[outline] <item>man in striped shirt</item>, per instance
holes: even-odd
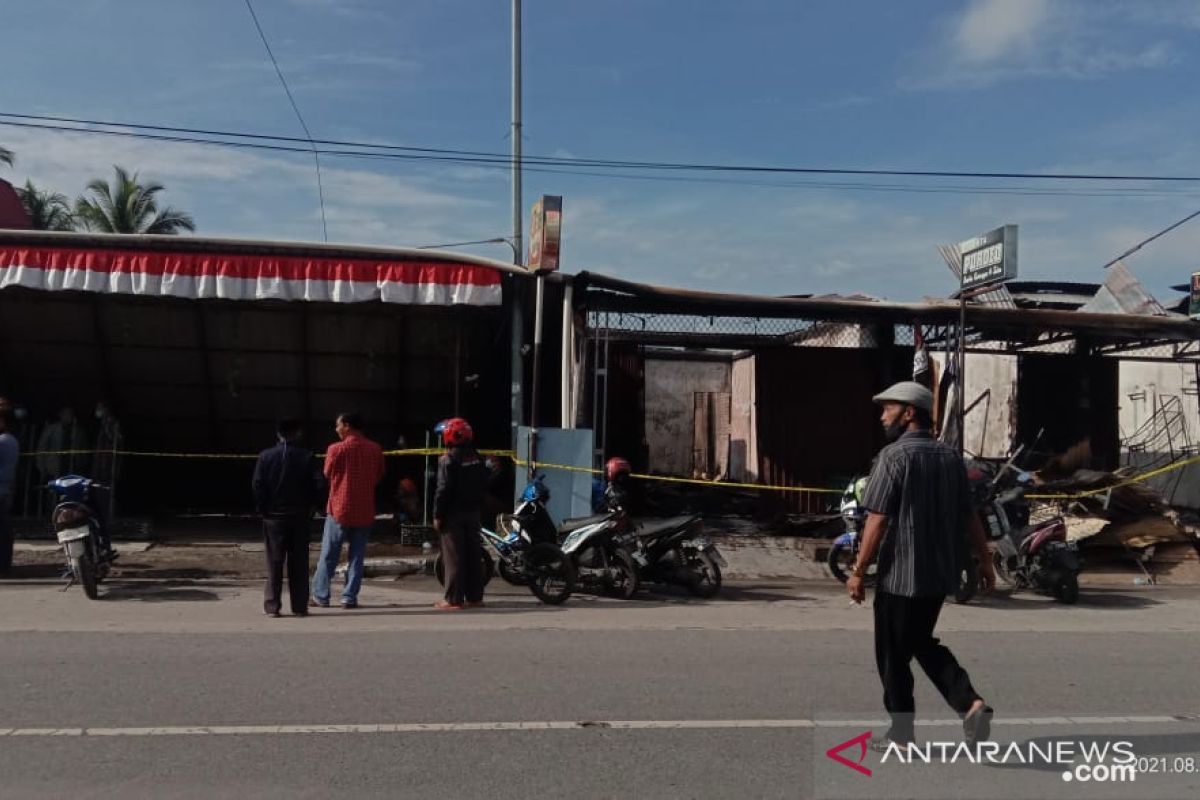
[[[980,578],[984,592],[994,586],[994,572],[983,529],[971,504],[965,467],[959,453],[931,436],[933,399],[930,390],[910,380],[896,384],[872,399],[882,406],[881,420],[890,444],[880,451],[862,502],[868,513],[858,558],[847,584],[852,601],[861,603],[865,595],[862,576],[878,552],[877,586],[874,601],[876,661],[884,692],[884,703],[892,721],[887,736],[872,743],[878,749],[885,749],[890,741],[902,744],[913,741],[915,709],[911,660],[915,657],[932,682],[963,719],[964,736],[969,746],[989,737],[992,711],[972,686],[969,676],[948,649],[933,634],[945,596],[956,591],[969,544],[980,561]]]

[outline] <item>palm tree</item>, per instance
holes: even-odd
[[[75,228],[75,220],[67,198],[62,194],[36,188],[29,179],[25,185],[15,189],[34,229],[54,231],[69,231]]]
[[[0,146],[0,162],[11,166],[14,164],[15,158],[15,154],[10,150]]]
[[[115,176],[111,184],[102,179],[95,179],[87,184],[87,190],[93,197],[81,197],[76,201],[75,216],[86,229],[100,232],[133,234],[137,233],[170,235],[185,231],[195,231],[195,225],[191,216],[169,206],[159,210],[155,196],[166,188],[158,183],[140,184],[137,173],[131,174],[121,166],[114,166]]]

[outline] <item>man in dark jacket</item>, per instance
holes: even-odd
[[[445,596],[434,607],[443,610],[459,610],[465,607],[483,607],[482,547],[479,536],[480,515],[485,503],[489,473],[483,458],[472,445],[473,431],[465,419],[453,418],[439,425],[447,452],[439,458],[437,487],[434,499],[434,527],[441,535],[441,548],[445,580]]]
[[[275,446],[261,452],[256,463],[252,484],[256,509],[263,519],[268,575],[264,596],[264,611],[268,616],[280,617],[283,572],[286,564],[291,612],[297,616],[307,616],[307,603],[309,590],[308,565],[310,530],[310,520],[322,488],[321,474],[312,453],[299,444],[302,437],[302,426],[297,420],[283,420],[277,426],[278,441]]]

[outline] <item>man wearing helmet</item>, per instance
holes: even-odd
[[[631,510],[632,496],[631,475],[632,469],[630,463],[622,457],[612,457],[606,462],[605,469],[606,484],[605,491],[605,504],[609,510],[623,509],[627,512]]]
[[[441,535],[441,550],[445,573],[445,596],[434,607],[443,610],[459,610],[465,607],[483,607],[482,551],[479,537],[480,515],[484,506],[489,473],[483,458],[473,446],[473,430],[465,419],[453,418],[437,425],[444,444],[448,449],[439,459],[436,492],[434,498],[434,527]]]

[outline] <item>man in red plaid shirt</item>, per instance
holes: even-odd
[[[321,552],[312,581],[312,607],[329,607],[332,577],[339,562],[343,540],[348,544],[348,567],[340,604],[343,609],[355,609],[363,575],[363,565],[369,533],[375,517],[375,488],[385,474],[382,447],[362,434],[362,419],[358,413],[343,413],[338,416],[335,428],[340,441],[328,447],[323,471],[329,483],[329,498]]]

